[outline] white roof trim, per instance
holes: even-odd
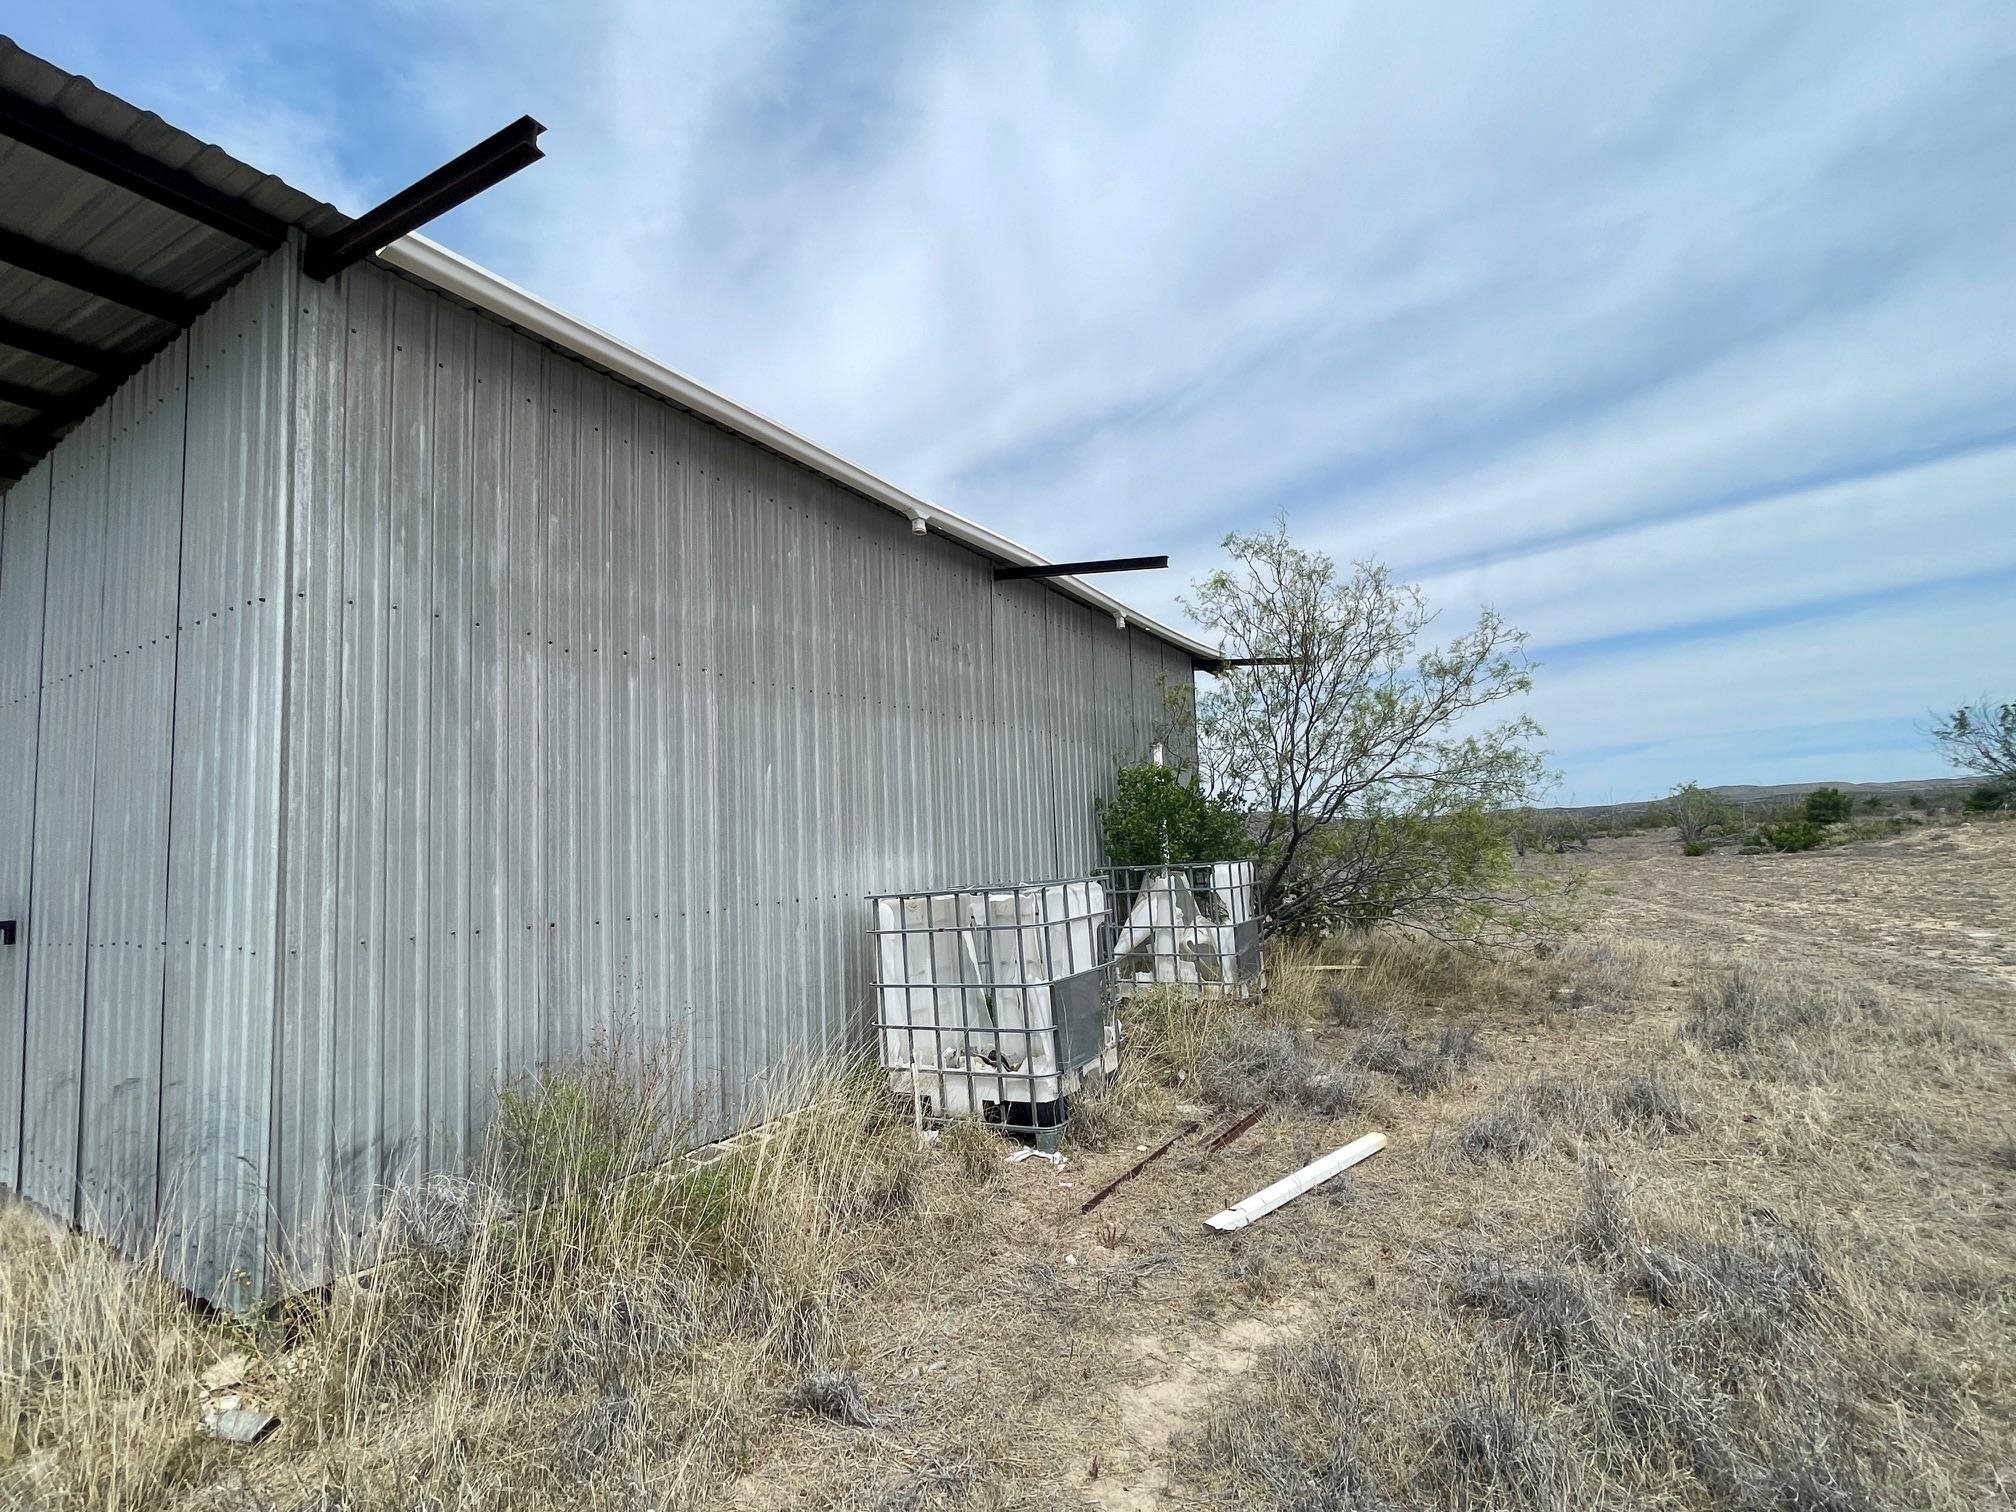
[[[1013,566],[1049,566],[1047,559],[955,513],[918,498],[761,415],[715,393],[616,338],[556,308],[505,279],[418,234],[410,234],[379,252],[381,261],[580,356],[754,442],[795,461],[916,522],[923,519],[933,531]],[[1216,661],[1224,653],[1154,621],[1073,576],[1047,580],[1074,598],[1146,631],[1201,660]]]

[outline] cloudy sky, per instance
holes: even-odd
[[[1451,628],[1486,601],[1532,632],[1541,669],[1533,702],[1573,802],[1640,796],[1679,782],[1903,779],[1940,771],[1921,734],[1929,708],[2016,689],[2016,5],[1974,4],[1370,5],[849,5],[615,3],[251,5],[232,0],[77,1],[5,16],[20,43],[354,212],[525,111],[547,124],[547,160],[436,227],[437,238],[848,457],[1057,558],[1169,550],[1177,571],[1110,583],[1162,616],[1226,534],[1285,512],[1295,537],[1344,558],[1375,555],[1424,585]]]

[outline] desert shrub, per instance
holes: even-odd
[[[1727,798],[1702,788],[1694,781],[1677,785],[1660,807],[1660,811],[1677,832],[1677,839],[1683,848],[1691,844],[1705,844],[1712,835],[1732,832],[1741,822],[1741,810]]]
[[[1698,857],[1705,856],[1711,853],[1712,847],[1710,843],[1704,839],[1681,841],[1681,851],[1683,855],[1690,857]]]
[[[1234,794],[1250,820],[1267,932],[1312,938],[1392,920],[1444,934],[1502,934],[1522,928],[1548,885],[1514,866],[1511,818],[1548,785],[1537,725],[1517,707],[1530,688],[1524,635],[1487,607],[1466,630],[1437,645],[1430,637],[1436,618],[1421,593],[1372,561],[1341,569],[1329,556],[1293,544],[1283,517],[1269,530],[1224,538],[1225,565],[1195,582],[1183,606],[1233,657],[1265,663],[1231,668],[1171,711],[1194,734],[1207,789]]]
[[[1989,778],[1994,785],[2005,786],[2016,782],[2016,702],[1995,703],[1984,697],[1974,704],[1959,708],[1933,725],[1931,734],[1947,759],[1956,766]]]
[[[1205,1094],[1223,1107],[1248,1107],[1263,1103],[1278,1106],[1299,1106],[1324,1115],[1338,1115],[1363,1105],[1363,1087],[1353,1070],[1317,1054],[1311,1035],[1285,1026],[1232,1021],[1218,1039],[1213,1056],[1205,1068],[1202,1083]]]
[[[1527,810],[1512,823],[1511,836],[1516,853],[1522,856],[1529,853],[1564,854],[1574,850],[1587,850],[1594,828],[1590,821],[1569,810]]]
[[[1803,814],[1807,821],[1817,826],[1824,826],[1846,821],[1853,813],[1853,800],[1839,789],[1832,787],[1822,787],[1809,792],[1804,799]]]
[[[1967,792],[1961,800],[1962,811],[1969,814],[1997,813],[2016,808],[2016,781],[1997,781],[1978,785]]]
[[[1752,844],[1776,853],[1791,853],[1812,850],[1823,844],[1826,836],[1819,826],[1804,817],[1771,824],[1757,830],[1752,837]]]

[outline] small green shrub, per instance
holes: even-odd
[[[1753,838],[1752,843],[1774,852],[1784,853],[1808,851],[1824,844],[1825,834],[1818,824],[1803,818],[1782,821],[1759,830]]]
[[[1214,862],[1239,859],[1251,854],[1253,847],[1243,816],[1229,798],[1206,793],[1195,775],[1186,780],[1171,768],[1150,763],[1119,768],[1114,796],[1098,805],[1109,863],[1115,866],[1156,866],[1171,862]]]
[[[1836,787],[1821,787],[1807,794],[1804,803],[1804,817],[1811,825],[1822,826],[1842,822],[1852,816],[1853,800]]]
[[[1690,857],[1698,857],[1705,856],[1711,853],[1712,847],[1708,841],[1704,840],[1684,841],[1681,846],[1682,855]]]
[[[1963,797],[1961,805],[1963,812],[1977,814],[2016,810],[2016,783],[1991,782],[1982,784],[1972,789]]]

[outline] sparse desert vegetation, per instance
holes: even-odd
[[[0,1503],[37,1508],[1298,1508],[1962,1508],[2007,1503],[2016,1451],[2016,1117],[2016,825],[1922,826],[1804,854],[1680,856],[1670,836],[1622,837],[1534,864],[1587,867],[1586,929],[1562,941],[1488,955],[1391,934],[1278,956],[1264,1004],[1156,996],[1129,1005],[1130,1071],[1079,1109],[1067,1162],[1021,1161],[983,1124],[953,1124],[924,1147],[870,1078],[826,1075],[804,1111],[703,1167],[672,1158],[682,1134],[636,1059],[604,1055],[507,1100],[482,1170],[395,1201],[374,1239],[404,1256],[249,1320],[199,1316],[137,1267],[10,1206],[0,1217]],[[1387,1151],[1237,1234],[1206,1231],[1209,1212],[1372,1128],[1392,1136]],[[1083,1200],[1192,1120],[1210,1134],[1256,1103],[1267,1116],[1215,1154],[1191,1136],[1086,1216]],[[276,1412],[280,1426],[256,1446],[221,1443],[197,1431],[204,1406],[228,1395]]]

